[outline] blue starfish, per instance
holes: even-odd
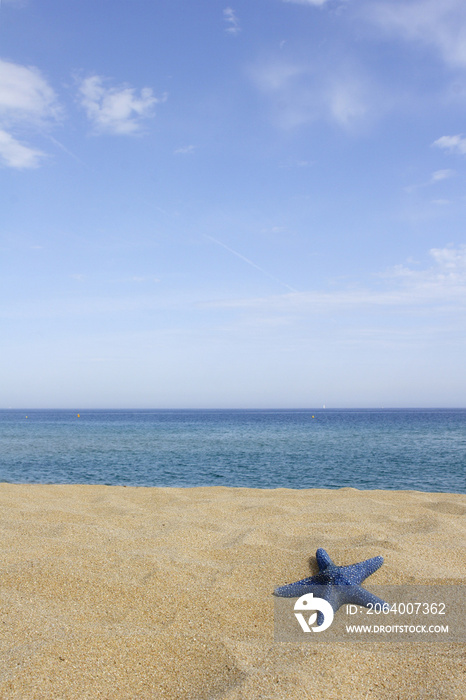
[[[386,605],[383,600],[362,588],[360,584],[369,576],[381,567],[383,563],[383,557],[379,556],[359,563],[347,566],[338,566],[333,563],[330,557],[324,549],[318,548],[316,554],[316,558],[319,569],[319,573],[314,576],[275,589],[274,595],[281,597],[299,597],[305,594],[310,593],[327,601],[335,613],[342,605],[351,603],[366,607],[377,604]],[[317,617],[317,624],[321,625],[324,620],[323,613],[319,611]]]

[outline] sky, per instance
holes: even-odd
[[[466,403],[466,3],[462,0],[383,0],[175,0],[0,0],[0,408],[171,408],[464,407]]]

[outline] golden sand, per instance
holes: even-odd
[[[466,498],[460,495],[394,491],[251,489],[211,488],[184,489],[2,484],[0,488],[0,525],[2,537],[0,556],[0,698],[11,700],[126,699],[246,700],[267,699],[368,699],[465,698],[464,645],[449,643],[277,644],[273,638],[274,587],[310,575],[308,560],[322,546],[340,566],[382,554],[386,563],[365,584],[464,584],[466,567]]]

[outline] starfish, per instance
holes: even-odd
[[[343,605],[350,603],[366,607],[377,604],[386,605],[383,600],[362,588],[359,584],[382,566],[384,557],[378,556],[359,563],[347,566],[338,566],[333,563],[330,557],[324,549],[320,548],[315,552],[319,569],[319,573],[314,576],[275,589],[274,595],[281,597],[300,597],[305,594],[310,593],[327,601],[335,612]],[[319,611],[317,617],[317,624],[322,625],[325,616]]]

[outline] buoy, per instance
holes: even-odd
[[[77,417],[80,417],[80,414],[78,412]]]

